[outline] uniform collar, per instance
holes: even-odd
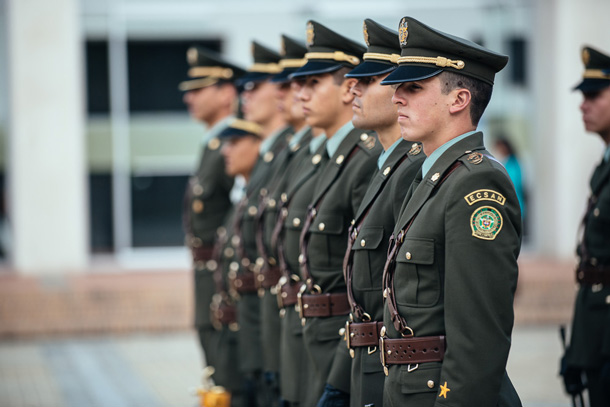
[[[610,146],[609,144],[606,148],[603,159],[605,163],[610,161]]]
[[[293,135],[289,143],[289,148],[293,148],[300,143],[303,138],[307,132],[311,129],[309,126],[304,126],[303,128]]]
[[[422,165],[422,178],[425,178],[426,174],[442,154],[458,142],[471,135],[477,132],[475,130],[463,134],[450,140],[438,148],[429,156],[425,159]]]
[[[225,129],[235,118],[233,115],[230,115],[222,119],[210,128],[204,134],[202,141],[203,145],[207,145],[208,142],[219,135],[221,131]]]
[[[272,133],[269,137],[266,138],[261,142],[260,149],[259,153],[261,157],[271,150],[272,146],[274,145],[276,141],[286,128],[287,127],[283,127]]]
[[[310,141],[309,148],[311,154],[315,153],[320,147],[324,142],[326,138],[324,134],[322,134],[316,137],[315,137]]]
[[[400,136],[397,141],[394,143],[386,150],[381,153],[377,161],[378,169],[381,169],[385,163],[387,159],[395,149],[397,146],[403,140]]]
[[[354,128],[354,127],[351,121],[349,121],[336,132],[328,141],[326,145],[327,152],[329,157],[333,157],[334,153],[336,152],[338,148],[341,143],[345,138]]]

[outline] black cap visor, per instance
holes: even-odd
[[[334,72],[344,67],[348,67],[348,66],[333,61],[333,62],[317,60],[309,60],[306,64],[291,74],[289,75],[289,79],[293,79],[312,75],[316,75]]]
[[[257,83],[262,82],[272,77],[274,75],[269,73],[255,72],[247,72],[244,76],[240,77],[236,82],[236,86],[242,87],[249,82]]]
[[[291,81],[290,75],[295,72],[299,68],[284,68],[283,71],[277,74],[272,77],[271,82],[276,83],[286,83]]]
[[[386,74],[396,69],[397,65],[381,62],[376,62],[368,60],[363,62],[357,66],[347,74],[346,73],[345,77],[350,78],[368,77]]]
[[[581,83],[576,86],[573,90],[579,90],[583,92],[583,93],[596,92],[609,86],[610,86],[610,80],[606,79],[601,79],[585,78]]]
[[[444,70],[425,66],[405,65],[399,66],[383,80],[381,81],[381,85],[388,85],[406,82],[410,82],[427,79],[439,74]]]

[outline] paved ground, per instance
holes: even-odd
[[[163,334],[145,334],[116,336],[82,337],[71,339],[44,339],[13,341],[7,340],[0,342],[0,407],[195,407],[198,401],[192,394],[191,389],[199,384],[202,358],[196,344],[196,336],[189,331]],[[556,326],[517,327],[513,337],[513,346],[509,363],[509,373],[526,407],[570,407],[570,401],[563,393],[557,373],[557,363],[561,350]]]

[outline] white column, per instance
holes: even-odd
[[[584,69],[580,57],[580,50],[583,45],[590,45],[610,53],[610,37],[607,32],[607,17],[610,13],[610,3],[606,0],[538,0],[536,4],[536,21],[538,25],[534,33],[531,59],[534,63],[534,79],[536,99],[535,136],[536,179],[532,182],[534,198],[533,217],[535,242],[540,253],[558,258],[568,259],[573,258],[577,240],[577,230],[582,217],[589,189],[588,184],[591,173],[601,158],[604,148],[598,135],[585,133],[579,108],[582,98],[580,92],[573,92],[572,88],[579,82]]]
[[[85,165],[84,130],[85,105],[84,99],[83,56],[82,32],[79,27],[79,0],[8,0],[8,56],[10,95],[9,144],[9,215],[13,240],[12,265],[21,272],[42,274],[77,271],[85,267],[88,259],[87,192]]]

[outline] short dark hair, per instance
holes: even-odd
[[[343,67],[338,70],[331,73],[333,77],[335,84],[340,85],[341,85],[346,78],[344,76],[352,70],[352,68],[344,67]]]
[[[449,94],[453,89],[464,88],[471,92],[470,115],[473,125],[477,125],[491,98],[493,86],[483,81],[460,74],[448,71],[444,71],[438,76],[441,83],[441,92],[444,94]]]

